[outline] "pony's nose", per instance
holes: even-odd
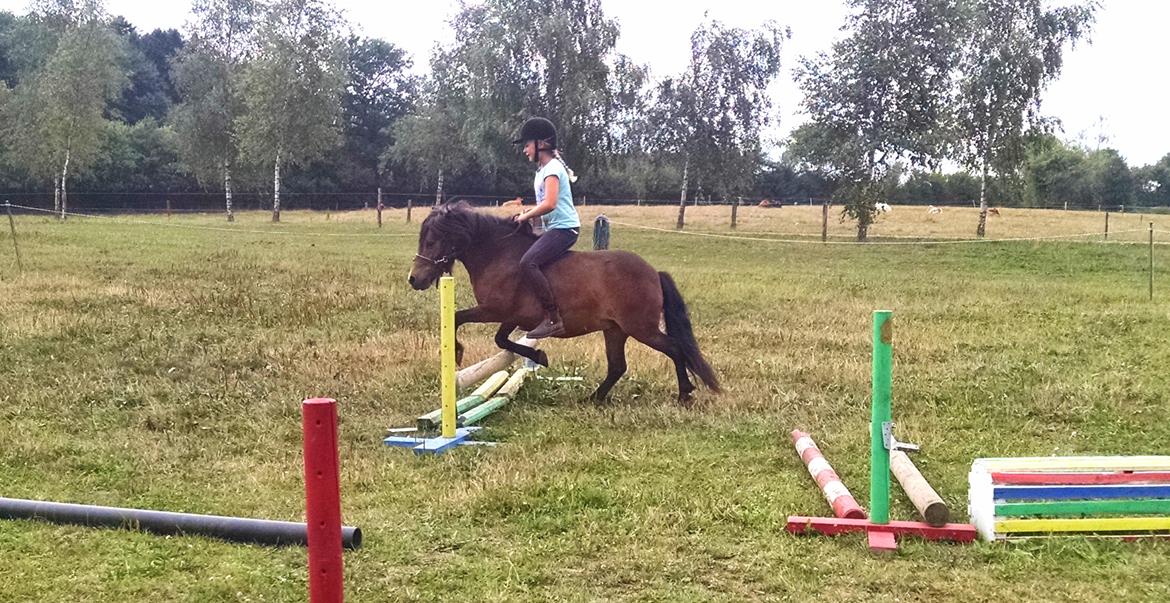
[[[414,276],[409,274],[408,279],[408,283],[413,287],[415,286],[416,280]]]

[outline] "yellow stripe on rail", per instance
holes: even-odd
[[[1099,518],[1064,519],[1015,519],[995,520],[995,532],[999,535],[1008,535],[1021,533],[1086,532],[1141,532],[1170,530],[1170,517],[1105,517]]]

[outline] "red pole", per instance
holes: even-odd
[[[332,398],[305,399],[302,404],[303,418],[306,508],[309,562],[309,600],[313,603],[340,603],[343,599],[341,524],[338,467],[336,402]]]
[[[795,430],[790,434],[799,455],[838,518],[866,519],[866,512],[861,508],[824,457],[819,448],[808,434],[799,430]]]

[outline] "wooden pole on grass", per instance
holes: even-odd
[[[1109,228],[1109,211],[1105,212],[1104,236],[1104,240],[1108,240]]]
[[[732,202],[731,215],[731,229],[734,230],[737,228],[737,213],[741,198],[736,197]]]
[[[940,527],[946,524],[949,518],[949,511],[945,503],[920,473],[906,453],[900,450],[890,451],[890,466],[892,472],[915,507],[926,522],[931,526]]]

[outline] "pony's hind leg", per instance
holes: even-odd
[[[593,395],[593,399],[600,402],[605,400],[613,386],[625,373],[627,369],[625,354],[625,345],[629,336],[618,327],[614,326],[604,331],[607,361],[607,375]]]
[[[686,368],[685,355],[675,340],[655,327],[654,329],[632,334],[633,337],[642,343],[668,356],[674,362],[679,389],[679,403],[685,407],[690,407],[692,396],[697,387],[691,382]]]
[[[549,361],[547,354],[542,350],[519,344],[510,340],[509,337],[513,331],[517,328],[517,325],[508,323],[502,323],[495,336],[495,343],[499,348],[521,356],[539,364],[544,367],[548,367]]]

